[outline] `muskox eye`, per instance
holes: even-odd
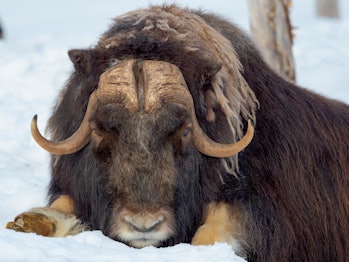
[[[92,132],[98,135],[100,135],[100,132],[98,127],[96,123],[95,122],[91,122],[90,125]]]
[[[97,144],[99,144],[103,138],[101,132],[102,131],[98,128],[96,123],[95,122],[91,122],[90,124],[92,132],[91,137],[96,143],[97,141]]]
[[[182,133],[183,138],[184,137],[188,137],[186,136],[190,135],[191,131],[191,129],[192,128],[188,127],[184,129]]]

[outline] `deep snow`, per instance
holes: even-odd
[[[99,35],[107,29],[112,17],[137,8],[147,6],[149,1],[118,1],[106,0],[102,1],[78,0],[42,1],[0,0],[0,17],[5,33],[5,40],[0,42],[0,215],[0,261],[100,261],[244,261],[233,253],[226,244],[217,244],[207,247],[194,247],[187,244],[181,244],[174,247],[160,249],[149,247],[139,250],[127,247],[104,236],[99,231],[83,233],[73,237],[51,239],[31,234],[19,233],[5,229],[5,225],[19,213],[35,206],[43,206],[46,202],[45,193],[49,182],[48,155],[30,138],[29,123],[34,114],[39,113],[39,129],[43,131],[55,98],[66,80],[72,67],[66,53],[69,48],[83,48],[95,44]],[[314,1],[295,0],[292,12],[292,23],[296,27],[294,51],[298,84],[330,97],[349,103],[349,1],[341,1],[341,19],[337,21],[315,18],[314,13]],[[197,7],[222,14],[248,30],[248,11],[246,1],[236,0],[206,1],[191,0],[190,4],[185,1],[176,1],[183,6]],[[150,1],[155,4],[164,1]]]

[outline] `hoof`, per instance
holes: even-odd
[[[13,222],[8,222],[6,226],[6,228],[14,230],[18,232],[36,233],[36,234],[44,236],[53,236],[55,231],[55,226],[53,222],[46,215],[38,213],[32,212],[26,212],[19,215],[15,218]]]

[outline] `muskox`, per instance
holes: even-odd
[[[52,140],[46,140],[36,128],[36,116],[32,123],[32,135],[40,145],[51,153],[51,176],[48,207],[33,209],[19,215],[6,226],[19,231],[34,232],[49,236],[61,236],[77,233],[87,229],[99,229],[107,236],[135,247],[174,245],[178,243],[209,244],[219,241],[227,241],[237,253],[251,261],[346,261],[349,255],[349,107],[343,103],[325,98],[285,81],[269,68],[248,36],[234,25],[218,16],[199,11],[186,10],[172,5],[152,7],[128,13],[115,19],[109,30],[102,35],[98,43],[89,49],[68,51],[75,68],[66,86],[61,92],[48,124]]]

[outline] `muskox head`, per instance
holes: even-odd
[[[54,154],[72,154],[84,148],[89,142],[92,146],[97,160],[102,162],[108,171],[108,190],[113,200],[108,236],[119,239],[133,246],[138,247],[149,245],[156,245],[172,236],[176,229],[175,217],[173,213],[174,205],[176,182],[181,175],[176,167],[178,156],[185,157],[193,151],[216,158],[227,157],[236,154],[245,148],[253,138],[253,128],[250,122],[246,134],[238,143],[228,144],[221,144],[210,139],[199,126],[194,108],[193,99],[181,72],[175,65],[166,62],[147,60],[128,59],[118,63],[100,75],[98,87],[90,96],[86,112],[81,125],[75,133],[65,140],[56,142],[50,141],[44,138],[37,129],[36,116],[32,122],[31,132],[34,138],[41,147]]]

